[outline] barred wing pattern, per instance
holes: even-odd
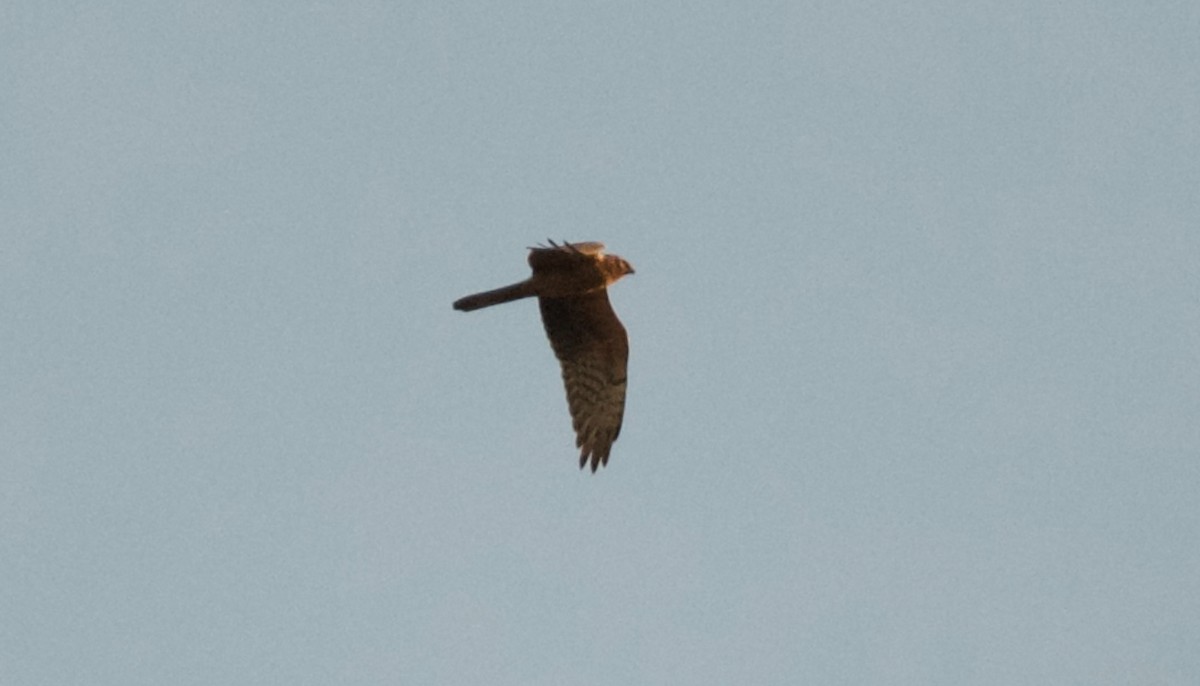
[[[612,445],[619,435],[624,411],[627,380],[628,341],[626,332],[612,308],[605,290],[601,289],[584,294],[565,297],[539,297],[539,304],[545,329],[555,354],[560,363],[570,412],[577,437],[576,445],[581,449],[580,468],[589,463],[594,473],[600,465],[606,465]]]

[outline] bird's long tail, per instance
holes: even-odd
[[[455,310],[469,311],[504,303],[536,295],[531,282],[528,280],[496,289],[469,295],[454,302],[453,306]]]

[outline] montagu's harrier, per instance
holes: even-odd
[[[612,445],[619,435],[625,405],[628,346],[626,331],[612,309],[607,294],[607,287],[634,270],[627,261],[615,255],[605,255],[603,243],[591,242],[557,244],[550,240],[550,246],[531,248],[528,260],[533,275],[524,281],[497,289],[466,296],[452,304],[456,310],[468,311],[534,296],[538,298],[544,328],[561,367],[568,403],[579,448],[581,469],[589,463],[594,473],[600,465],[606,465]]]

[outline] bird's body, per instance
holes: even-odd
[[[581,468],[590,462],[592,471],[607,463],[612,444],[619,436],[625,402],[628,349],[627,334],[608,301],[607,287],[634,269],[619,256],[605,254],[603,244],[591,242],[559,245],[551,241],[549,247],[532,248],[528,260],[533,273],[530,278],[512,285],[463,297],[454,303],[454,309],[469,311],[528,297],[537,297],[546,333],[560,365],[579,449]]]

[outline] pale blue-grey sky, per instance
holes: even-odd
[[[1200,684],[1200,5],[1190,1],[661,3],[302,2],[68,3],[16,0],[0,12],[0,684],[76,684]],[[602,241],[637,267],[610,295],[632,338],[626,423],[606,470],[580,473],[558,370],[530,300],[468,315],[451,311],[454,298],[525,277],[525,247],[547,238]]]

